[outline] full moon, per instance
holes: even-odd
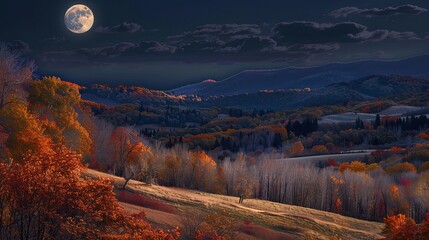
[[[80,4],[71,7],[67,10],[64,17],[64,21],[66,26],[71,32],[81,34],[79,33],[84,33],[91,29],[92,26],[94,22],[94,16],[90,8],[84,5]]]

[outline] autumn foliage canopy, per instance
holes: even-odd
[[[85,179],[81,174],[84,169],[78,155],[62,147],[49,154],[25,155],[23,163],[0,163],[0,218],[0,239],[174,239],[173,235],[159,230],[155,230],[146,222],[141,219],[141,215],[128,215],[116,200],[112,185],[108,179]]]

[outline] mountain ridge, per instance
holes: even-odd
[[[418,77],[429,77],[429,70],[427,62],[429,62],[429,55],[423,55],[414,57],[397,60],[368,60],[345,63],[331,63],[323,65],[311,67],[288,67],[279,69],[259,70],[245,70],[217,82],[203,82],[191,84],[167,91],[175,95],[190,94],[194,94],[202,96],[228,96],[246,93],[255,93],[261,90],[271,90],[301,88],[307,88],[318,89],[333,83],[352,81],[369,75],[380,74],[393,74],[406,75]]]

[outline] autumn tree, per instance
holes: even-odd
[[[99,119],[93,119],[94,128],[91,135],[93,143],[92,156],[90,163],[90,167],[101,170],[106,172],[111,171],[114,163],[115,149],[112,137],[113,132],[115,128],[112,124],[106,121]]]
[[[350,163],[346,162],[340,164],[338,168],[338,170],[341,172],[345,172],[343,171],[347,170],[355,172],[366,172],[373,171],[378,169],[382,169],[376,163],[368,164],[358,161],[354,161]]]
[[[4,44],[0,44],[0,111],[6,106],[10,104],[17,103],[24,103],[26,100],[26,93],[25,88],[32,79],[32,75],[34,67],[34,64],[25,64],[20,60],[19,55],[10,51]]]
[[[292,154],[295,155],[299,155],[303,153],[304,151],[304,147],[301,141],[298,141],[294,143],[291,149]]]
[[[385,227],[382,232],[387,235],[387,239],[392,240],[424,240],[428,239],[429,233],[429,213],[425,220],[421,224],[417,224],[413,219],[406,216],[402,214],[395,215],[389,216],[384,219]]]
[[[6,161],[9,157],[10,159],[10,153],[6,145],[7,139],[8,139],[8,135],[6,132],[5,133],[3,128],[0,124],[0,161]]]
[[[394,146],[390,148],[390,152],[394,153],[395,154],[400,154],[404,152],[404,149],[400,147]]]
[[[8,136],[6,143],[6,145],[13,159],[19,161],[22,159],[23,155],[30,151],[34,153],[48,152],[51,151],[52,140],[45,135],[45,129],[37,118],[29,112],[26,105],[21,103],[14,103],[6,106],[0,111],[0,122]]]
[[[343,212],[343,202],[341,199],[340,187],[345,184],[345,183],[344,179],[337,178],[336,176],[331,176],[330,181],[333,187],[334,191],[333,190],[332,205],[333,205],[332,208],[334,211],[334,212],[341,213]]]
[[[130,127],[117,127],[112,133],[112,146],[114,149],[114,164],[113,168],[115,174],[119,176],[123,176],[124,172],[125,164],[128,160],[134,151],[134,149],[140,147],[141,140],[138,136],[137,132],[136,132]]]
[[[247,170],[247,168],[244,154],[240,153],[237,157],[237,158],[235,162],[235,178],[234,187],[235,195],[239,196],[239,203],[243,203],[244,199],[244,198],[249,197],[251,196],[253,192],[254,182]]]
[[[221,194],[225,195],[227,192],[226,188],[227,184],[227,182],[225,178],[225,175],[223,166],[218,166],[216,172],[216,179],[213,186],[213,192],[217,194]]]
[[[427,132],[423,132],[419,134],[418,137],[424,140],[429,140],[429,133]]]
[[[123,186],[124,190],[129,180],[134,179],[140,180],[138,179],[144,178],[148,183],[153,177],[153,171],[152,167],[153,163],[152,163],[154,158],[153,154],[149,147],[145,146],[142,142],[138,142],[130,151],[125,161],[124,170],[124,174],[125,182]]]
[[[153,229],[149,224],[141,219],[141,215],[129,216],[118,203],[113,192],[113,186],[108,179],[89,179],[82,176],[84,169],[81,163],[80,156],[60,146],[53,153],[33,154],[27,154],[21,163],[15,162],[11,164],[0,163],[0,214],[2,221],[0,221],[0,239],[127,239],[174,239],[174,235],[169,234],[160,230]]]
[[[163,157],[163,161],[164,161],[160,168],[159,179],[162,184],[169,186],[177,186],[178,182],[178,172],[180,168],[180,160],[177,155],[170,153],[172,154],[168,154]]]
[[[51,128],[50,134],[53,139],[58,139],[59,142],[63,142],[72,149],[82,154],[89,154],[92,141],[87,130],[78,122],[78,114],[75,109],[79,107],[80,99],[79,87],[75,84],[63,81],[56,77],[45,77],[41,80],[38,80],[33,82],[30,87],[29,94],[30,110],[42,119],[55,122],[55,126]]]
[[[209,190],[213,183],[216,169],[216,163],[211,157],[207,155],[205,151],[200,151],[192,153],[191,163],[192,165],[193,181],[194,187],[199,190]]]
[[[417,172],[415,166],[410,163],[406,162],[402,163],[399,163],[395,165],[388,167],[385,170],[387,174],[393,175],[401,173],[410,172]]]
[[[316,145],[311,148],[311,152],[314,154],[325,154],[329,152],[327,148],[325,147],[327,146],[321,145]]]

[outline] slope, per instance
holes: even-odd
[[[196,215],[213,211],[226,210],[236,219],[238,239],[332,239],[336,237],[343,239],[379,239],[384,224],[360,220],[326,212],[295,206],[254,199],[246,199],[242,205],[238,204],[236,197],[225,196],[177,188],[172,188],[146,184],[136,181],[130,181],[126,191],[151,200],[145,202],[155,201],[159,204],[143,204],[139,206],[123,203],[124,207],[131,212],[146,211],[147,219],[156,225],[170,227],[182,225],[183,216],[189,213]],[[115,186],[121,186],[124,179],[92,170],[88,170],[86,175],[93,178],[104,177],[112,179]]]

